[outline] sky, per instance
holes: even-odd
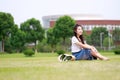
[[[28,19],[33,18],[37,18],[35,19],[40,20],[40,21],[42,25],[42,17],[45,16],[52,15],[56,15],[73,14],[94,14],[103,16],[104,19],[107,19],[120,20],[120,0],[1,0],[0,3],[0,12],[4,12],[9,13],[14,17],[14,20],[17,25],[19,25]]]

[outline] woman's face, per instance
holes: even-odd
[[[83,31],[81,26],[78,26],[76,32],[78,36],[82,35]]]

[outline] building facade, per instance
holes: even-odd
[[[120,20],[111,20],[103,19],[102,16],[98,15],[92,15],[88,14],[90,15],[82,14],[70,14],[72,15],[67,15],[69,16],[75,20],[77,24],[78,24],[82,25],[84,30],[89,34],[90,34],[92,29],[95,27],[106,27],[107,29],[107,30],[111,31],[115,29],[116,27],[120,28]],[[65,15],[52,15],[48,16],[43,16],[42,20],[43,18],[43,26],[46,28],[53,27],[56,21],[59,17],[63,16]]]

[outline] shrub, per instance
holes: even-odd
[[[116,54],[120,54],[120,46],[116,46],[115,50],[114,48],[114,53]]]
[[[6,52],[0,52],[0,54],[6,54]]]
[[[31,49],[27,49],[23,52],[25,56],[32,56],[36,53]]]
[[[66,52],[63,50],[58,50],[57,53],[59,55],[64,54]]]
[[[119,54],[120,56],[120,49],[118,49],[114,50],[115,55],[116,54]]]

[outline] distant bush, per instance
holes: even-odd
[[[0,52],[0,54],[6,54],[6,52]]]
[[[120,46],[117,46],[114,50],[115,55],[116,54],[120,54]]]
[[[36,53],[31,49],[27,49],[23,52],[25,56],[32,56]]]
[[[64,54],[66,52],[63,50],[58,50],[57,53],[59,55]]]
[[[115,55],[116,54],[119,54],[120,56],[120,49],[118,49],[114,50]]]

